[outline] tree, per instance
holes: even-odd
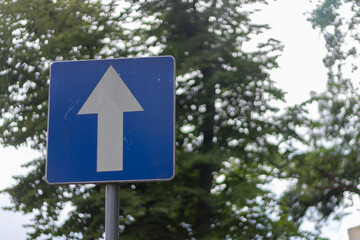
[[[12,145],[17,146],[26,142],[36,149],[44,149],[46,139],[46,122],[49,67],[51,61],[82,59],[92,59],[109,56],[104,53],[105,47],[112,48],[111,44],[104,44],[106,39],[116,40],[120,29],[111,15],[102,13],[114,11],[115,5],[102,6],[100,2],[64,1],[50,1],[44,0],[30,1],[4,1],[1,4],[0,14],[1,18],[0,30],[1,56],[0,70],[1,82],[1,111],[3,122],[1,128],[2,135],[1,140],[4,145]],[[113,55],[118,56],[115,52]]]
[[[117,57],[122,55],[122,49],[114,46],[122,41],[118,38],[123,32],[118,24],[119,18],[115,18],[112,14],[115,10],[116,6],[113,2],[105,6],[98,1],[52,1],[48,0],[20,1],[0,0],[0,53],[1,57],[0,74],[1,137],[1,144],[17,146],[27,144],[44,152],[46,144],[47,112],[49,69],[51,61],[101,58],[111,56]],[[54,224],[64,206],[70,197],[72,191],[80,191],[81,187],[67,186],[56,187],[48,186],[44,181],[44,158],[31,162],[26,166],[32,168],[27,176],[18,177],[18,185],[8,190],[14,201],[15,210],[27,213],[35,211],[33,222],[30,226],[34,231],[28,237],[35,238],[42,234],[52,234],[59,231]],[[101,229],[96,225],[87,227],[101,235]],[[59,197],[65,199],[59,201]],[[85,237],[89,239],[85,233]]]
[[[2,56],[10,56],[1,72],[2,116],[6,118],[2,125],[2,130],[8,129],[1,138],[3,144],[17,145],[28,142],[38,149],[44,149],[46,133],[47,82],[48,66],[51,60],[90,58],[125,55],[131,56],[155,54],[169,54],[175,57],[177,64],[177,86],[176,153],[177,163],[175,179],[170,182],[158,183],[125,184],[121,186],[120,201],[120,232],[123,239],[287,239],[292,236],[306,238],[298,230],[298,225],[290,220],[278,201],[264,186],[272,179],[271,175],[278,172],[288,154],[280,151],[278,144],[296,135],[287,118],[282,120],[275,113],[279,110],[270,103],[283,99],[283,92],[275,87],[267,71],[277,66],[276,59],[281,49],[281,44],[273,38],[259,45],[256,50],[244,50],[243,45],[267,27],[252,24],[245,6],[256,1],[159,1],[130,1],[128,7],[121,10],[118,17],[114,11],[115,5],[102,6],[99,2],[57,1],[38,1],[34,3],[4,1],[0,10],[0,16],[4,21],[1,25]],[[98,185],[49,186],[43,182],[45,160],[39,159],[26,165],[31,169],[28,175],[16,177],[18,184],[5,190],[11,195],[14,205],[8,209],[35,213],[34,221],[30,226],[33,231],[29,236],[34,239],[45,235],[50,237],[62,236],[68,239],[99,239],[103,232],[104,188]],[[66,206],[70,214],[64,221],[59,220],[59,215]],[[131,22],[136,25],[128,26],[126,22]],[[108,15],[102,14],[107,7]],[[121,20],[121,27],[116,23]]]
[[[307,130],[307,149],[294,155],[288,169],[288,177],[296,179],[297,183],[285,194],[284,199],[290,207],[294,219],[301,222],[308,210],[315,208],[318,214],[315,219],[320,223],[330,217],[340,218],[343,214],[343,209],[351,205],[353,197],[359,194],[359,185],[360,181],[358,152],[360,148],[359,115],[359,107],[360,93],[358,87],[354,84],[357,80],[357,67],[358,51],[357,47],[359,39],[358,31],[359,25],[359,5],[357,1],[343,0],[327,0],[321,2],[313,12],[310,19],[314,27],[320,29],[326,43],[327,53],[324,59],[324,64],[328,71],[327,91],[318,95],[314,93],[310,101],[319,104],[319,116],[306,126]]]

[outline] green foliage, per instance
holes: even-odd
[[[279,117],[272,102],[282,100],[283,92],[276,88],[268,73],[270,69],[277,67],[276,60],[282,46],[278,41],[271,39],[260,45],[253,51],[245,51],[242,45],[268,27],[251,24],[250,15],[242,7],[255,1],[128,1],[128,7],[116,12],[114,4],[105,6],[96,1],[1,1],[0,14],[1,57],[8,56],[0,65],[2,132],[2,143],[16,146],[26,142],[39,149],[44,149],[46,133],[46,117],[49,63],[54,60],[78,59],[159,54],[174,55],[177,64],[176,135],[176,177],[172,182],[125,184],[120,187],[120,233],[122,239],[287,239],[317,239],[313,235],[299,232],[297,223],[290,220],[286,206],[277,200],[264,186],[270,182],[273,174],[279,174],[290,151],[282,153],[279,148],[279,144],[297,136],[294,130],[299,123],[289,117]],[[10,209],[27,213],[32,212],[35,217],[29,226],[33,231],[28,234],[31,239],[61,237],[68,239],[100,239],[103,233],[104,187],[91,185],[49,186],[44,183],[44,159],[29,164],[30,169],[29,175],[16,177],[18,184],[5,190],[11,197],[14,204]],[[302,108],[289,109],[288,116],[301,115]],[[59,217],[64,210],[70,213],[67,217]],[[135,27],[128,27],[129,22],[135,23]]]
[[[22,0],[16,1],[2,0],[0,10],[0,75],[1,79],[0,102],[2,121],[0,132],[2,132],[1,141],[4,145],[12,145],[16,146],[29,142],[34,148],[43,149],[45,145],[46,137],[47,110],[49,67],[51,61],[100,58],[107,56],[103,53],[105,48],[104,39],[109,38],[115,42],[119,36],[113,32],[119,32],[118,20],[109,14],[114,11],[114,3],[104,7],[100,2],[86,1],[52,1],[44,0],[26,1]]]
[[[340,207],[346,207],[351,201],[353,194],[359,194],[358,186],[360,177],[359,172],[360,171],[358,154],[359,148],[359,121],[358,114],[360,105],[359,104],[360,97],[359,92],[350,85],[348,81],[344,81],[342,86],[340,83],[330,85],[327,92],[316,97],[319,107],[320,118],[310,124],[307,132],[308,150],[302,153],[294,155],[288,169],[288,177],[293,178],[298,180],[296,185],[285,196],[292,210],[292,214],[296,220],[301,220],[309,208],[315,206],[320,214],[318,220],[323,220],[330,216]]]
[[[283,199],[289,207],[294,220],[301,221],[309,209],[313,208],[317,209],[318,217],[314,219],[320,222],[330,217],[340,218],[343,214],[340,210],[352,205],[352,197],[360,193],[358,188],[360,176],[360,160],[358,155],[360,148],[359,116],[360,106],[360,91],[355,85],[357,70],[357,54],[359,19],[359,6],[358,1],[344,0],[327,0],[320,3],[310,19],[314,27],[319,28],[326,42],[327,54],[324,59],[324,64],[328,70],[328,77],[327,90],[321,94],[314,94],[311,101],[317,103],[319,107],[319,117],[306,125],[306,150],[293,155],[287,171],[287,177],[297,180],[296,184],[284,195]]]

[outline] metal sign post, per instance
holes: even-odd
[[[118,184],[113,183],[111,184],[106,184],[105,203],[105,239],[108,240],[118,240],[119,216],[119,188]]]

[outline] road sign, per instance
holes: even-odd
[[[57,62],[51,64],[49,104],[48,133],[46,174],[46,181],[53,184],[70,183],[126,182],[135,181],[149,181],[170,180],[174,175],[175,160],[174,156],[175,142],[174,138],[175,112],[175,63],[173,57],[159,57]]]

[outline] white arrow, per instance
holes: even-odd
[[[78,113],[79,114],[98,114],[97,155],[97,172],[110,171],[123,171],[123,112],[144,111],[142,107],[138,102],[119,75],[111,65],[105,73]]]

